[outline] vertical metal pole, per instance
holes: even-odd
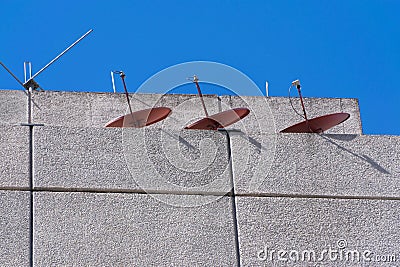
[[[29,87],[28,92],[28,124],[31,124],[32,122],[32,90],[33,92],[32,87]]]
[[[27,76],[26,67],[27,63],[25,60],[24,65],[24,82],[28,81],[27,80]]]
[[[32,122],[32,96],[33,88],[30,86],[28,89],[28,124],[31,124]],[[24,73],[25,83],[27,82],[27,74],[26,67],[28,64],[29,68],[29,78],[28,80],[31,79],[32,75],[32,70],[31,63],[26,61],[25,63],[24,61]]]
[[[114,78],[114,73],[115,72],[111,71],[111,78],[113,90],[114,93],[116,93],[116,90]]]
[[[30,61],[29,63],[29,78],[33,77],[32,76],[32,65]]]

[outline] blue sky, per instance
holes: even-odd
[[[23,61],[32,61],[34,74],[70,44],[91,28],[95,31],[35,79],[46,90],[111,92],[110,70],[121,69],[126,72],[128,87],[132,91],[157,72],[176,64],[197,60],[219,62],[233,67],[248,75],[262,90],[267,79],[271,96],[287,96],[287,89],[293,79],[300,79],[303,86],[303,95],[309,97],[346,97],[359,99],[364,133],[400,135],[400,92],[399,88],[400,70],[400,0],[346,0],[250,1],[216,0],[190,1],[137,1],[133,0],[107,1],[50,1],[0,0],[1,25],[0,59],[23,80]],[[4,70],[0,70],[0,89],[21,89],[18,85]],[[194,86],[185,88],[187,93],[197,93]],[[205,93],[221,93],[216,86],[210,92],[204,87]]]

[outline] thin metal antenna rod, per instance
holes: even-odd
[[[306,114],[305,107],[302,96],[301,92],[301,88],[300,81],[298,80],[296,80],[292,82],[292,86],[296,86],[300,99],[303,112],[304,116],[304,117],[308,124],[307,114],[306,116]]]
[[[126,87],[125,78],[126,74],[125,76],[124,72],[120,71],[120,73],[119,73],[123,83],[125,93],[129,108],[131,114],[133,113],[132,110],[131,106],[128,92]]]
[[[24,64],[24,80],[26,84],[27,80],[27,66],[29,67],[29,77],[28,79],[30,79],[32,75],[32,66],[31,62],[27,61],[25,61]]]
[[[195,74],[193,77],[193,81],[196,85],[200,99],[201,99],[202,104],[206,117],[209,117],[208,112],[207,112],[203,97],[203,95],[202,95],[200,87],[198,83],[199,80],[197,76]]]
[[[298,91],[302,107],[302,108],[304,115],[305,120],[308,121],[308,119],[306,113],[305,107],[301,93],[301,88],[300,84],[297,84],[296,87]]]
[[[8,72],[13,76],[16,81],[24,87],[24,84],[10,71],[0,60],[0,63],[7,71]]]
[[[294,80],[296,81],[292,82],[292,85],[295,85],[298,91],[298,92],[300,99],[303,112],[307,127],[309,128],[310,132],[314,132],[314,131],[311,127],[308,119],[307,116],[304,103],[303,100],[301,92],[301,88],[300,81],[298,80]]]
[[[24,82],[28,81],[27,80],[27,76],[26,69],[27,62],[24,62]]]
[[[31,79],[32,75],[32,65],[30,61],[29,63],[29,76]]]
[[[116,93],[116,89],[114,79],[114,73],[115,72],[111,71],[111,78],[113,90],[114,93]]]
[[[35,74],[27,81],[27,83],[31,80],[32,80],[48,67],[57,60],[69,50],[84,38],[94,30],[91,29],[87,32],[77,40],[61,53],[56,57],[52,60]]]

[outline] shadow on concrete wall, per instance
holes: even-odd
[[[368,163],[374,168],[382,173],[386,174],[390,174],[390,173],[371,158],[363,154],[361,155],[355,153],[332,140],[333,139],[344,141],[351,141],[357,137],[359,135],[319,135],[320,137],[339,148],[340,149]]]

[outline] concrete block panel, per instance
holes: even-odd
[[[0,175],[0,187],[7,188],[25,187],[25,188],[29,187],[29,128],[25,126],[12,126],[0,125]]]
[[[30,266],[30,246],[29,213],[30,197],[29,192],[5,191],[0,191],[0,237],[1,235],[0,244],[0,266]]]
[[[18,124],[22,123],[27,122],[27,102],[28,98],[26,93],[22,90],[0,90],[0,124]]]
[[[47,125],[60,126],[83,127],[103,127],[105,123],[116,117],[125,114],[127,107],[125,95],[121,94],[116,94],[76,92],[64,92],[47,91],[43,92],[35,92],[33,96],[33,100],[35,104],[33,107],[33,121],[37,123],[43,123]]]
[[[33,96],[34,101],[33,114],[33,121],[36,123],[42,123],[53,126],[88,127],[94,127],[101,128],[108,122],[129,112],[128,106],[125,94],[99,93],[54,92],[48,91],[43,92],[35,92]],[[129,95],[133,111],[155,107],[164,106],[172,109],[172,113],[166,122],[162,126],[158,123],[151,126],[153,128],[167,127],[177,129],[182,128],[199,117],[204,117],[204,112],[199,98],[195,95],[184,95],[138,94],[131,94]],[[218,100],[216,96],[209,95],[204,97],[207,108],[210,114],[214,113],[218,111]]]
[[[397,266],[399,261],[400,234],[398,230],[400,226],[399,214],[400,206],[398,201],[349,199],[321,199],[299,198],[237,197],[237,205],[241,266]]]
[[[32,96],[34,104],[32,108],[32,121],[35,123],[41,123],[51,125],[67,125],[72,126],[77,125],[83,127],[87,127],[91,126],[91,111],[87,93],[74,93],[66,92],[44,91],[42,92],[34,92]]]
[[[400,189],[400,138],[395,136],[333,135],[295,134],[259,135],[254,134],[247,136],[238,134],[231,137],[233,168],[236,192],[241,193],[270,194],[321,195],[337,196],[400,197]]]
[[[107,188],[111,187],[115,188],[128,187],[136,188],[136,184],[131,177],[126,165],[122,145],[121,129],[78,128],[72,127],[59,127],[43,126],[35,129],[34,138],[34,187],[41,187],[70,188]]]
[[[247,132],[277,133],[286,128],[297,123],[304,121],[292,108],[289,98],[278,97],[244,96],[225,96],[220,98],[222,99],[223,106],[240,107],[248,107],[251,111],[250,115],[242,120],[242,128]],[[325,133],[330,133],[361,134],[361,126],[358,104],[355,99],[314,98],[304,98],[307,115],[309,119],[333,113],[346,112],[351,115],[346,124],[341,124],[330,129]],[[294,107],[298,113],[303,114],[299,98],[292,98],[291,100]]]
[[[161,202],[146,194],[131,194],[65,193],[37,192],[34,199],[35,214],[34,229],[35,233],[34,248],[34,265],[39,266],[213,266],[217,263],[221,266],[235,266],[237,263],[235,247],[235,236],[233,224],[231,199],[227,197],[222,197],[207,204],[190,208],[174,207]],[[195,203],[197,198],[210,198],[206,196],[186,196],[168,195],[173,202],[179,202],[181,198],[191,198]]]
[[[122,190],[139,190],[154,191],[211,193],[224,194],[231,190],[230,162],[228,151],[227,137],[225,132],[185,130],[178,132],[170,130],[145,128],[139,129],[130,128],[118,129],[88,128],[58,127],[43,126],[37,129],[35,133],[34,166],[34,187],[75,188]]]
[[[362,134],[362,124],[360,116],[360,109],[359,104],[357,99],[345,99],[344,98],[340,99],[341,102],[342,112],[346,112],[350,114],[350,118],[346,121],[343,124],[345,134],[346,133]]]

